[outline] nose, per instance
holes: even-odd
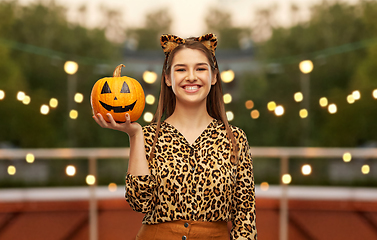
[[[192,70],[188,71],[188,73],[187,80],[192,81],[198,80],[197,79],[197,78],[195,74],[194,70]]]

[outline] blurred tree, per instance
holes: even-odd
[[[11,120],[12,126],[6,133],[2,134],[0,141],[10,141],[21,147],[60,147],[67,146],[68,137],[67,130],[68,121],[74,121],[68,118],[67,99],[67,76],[63,69],[64,61],[69,60],[76,60],[79,64],[79,69],[77,73],[77,91],[83,93],[85,97],[84,102],[76,105],[80,114],[75,122],[78,139],[78,146],[100,146],[104,143],[115,146],[124,145],[127,141],[127,137],[124,142],[116,141],[115,134],[110,132],[104,133],[102,138],[98,136],[101,131],[91,118],[91,109],[89,101],[90,91],[96,80],[104,76],[111,76],[112,70],[99,71],[99,66],[117,61],[117,65],[121,56],[121,45],[107,40],[104,29],[87,29],[82,26],[68,23],[65,17],[65,9],[53,2],[32,4],[25,6],[21,6],[15,1],[2,1],[0,5],[0,16],[6,20],[0,22],[1,49],[7,50],[1,52],[2,76],[7,76],[7,71],[10,78],[3,78],[0,83],[11,89],[15,89],[13,93],[2,100],[2,121]],[[51,109],[47,116],[41,115],[38,110],[42,104],[47,104],[52,97],[59,99],[58,109]],[[17,90],[24,90],[31,98],[31,102],[28,106],[12,100]],[[14,109],[9,112],[5,109]]]
[[[249,28],[237,27],[233,27],[232,21],[231,14],[225,11],[221,10],[217,8],[210,8],[205,20],[207,27],[207,32],[211,32],[215,34],[219,39],[219,48],[224,49],[238,49],[243,48],[242,44],[250,40],[251,32]]]
[[[243,108],[241,115],[235,119],[234,123],[249,131],[248,134],[259,137],[250,141],[254,145],[300,146],[300,140],[301,124],[304,120],[299,117],[300,103],[296,103],[293,99],[294,93],[301,91],[300,82],[300,72],[297,64],[302,60],[311,59],[314,63],[314,69],[310,76],[310,109],[308,118],[310,118],[310,146],[356,146],[359,141],[354,138],[347,138],[347,129],[353,129],[349,135],[362,139],[374,140],[377,138],[365,130],[355,134],[361,123],[367,128],[371,123],[365,119],[374,119],[374,108],[370,105],[360,106],[362,100],[350,106],[346,101],[346,97],[350,94],[351,88],[355,88],[362,78],[361,74],[369,71],[368,78],[363,78],[369,92],[369,101],[373,101],[370,96],[373,89],[373,65],[371,61],[375,56],[367,48],[349,49],[353,46],[347,44],[364,41],[375,37],[375,32],[377,25],[373,18],[377,13],[376,9],[377,3],[372,1],[364,1],[354,5],[339,2],[331,3],[325,1],[320,4],[313,6],[311,19],[288,28],[277,27],[273,21],[274,16],[269,13],[260,14],[266,19],[262,21],[267,26],[271,26],[271,37],[257,44],[258,59],[263,62],[260,72],[245,77],[242,95],[244,101],[249,98],[254,100],[256,108],[260,106],[260,118],[256,120],[250,119],[249,111]],[[319,106],[319,97],[327,97],[331,103],[337,103],[339,112],[333,115]],[[269,100],[285,106],[285,114],[280,118],[265,109]],[[363,117],[355,113],[369,109],[368,114]],[[259,128],[252,126],[253,123],[257,124]],[[258,88],[258,92],[251,90]],[[291,11],[297,11],[293,7]],[[371,56],[366,59],[367,54]],[[255,28],[252,33],[256,33]]]
[[[136,42],[137,49],[142,50],[147,50],[160,49],[159,38],[161,34],[165,34],[170,33],[170,29],[172,20],[167,9],[162,9],[150,13],[146,15],[144,27],[138,28],[131,28],[127,29],[127,40]]]

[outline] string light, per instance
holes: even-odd
[[[319,103],[321,107],[326,107],[328,105],[328,101],[326,97],[322,97],[321,99],[320,97]]]
[[[311,165],[307,164],[304,164],[301,169],[302,174],[305,175],[310,175],[312,171],[312,169]]]
[[[150,105],[153,105],[155,102],[155,97],[153,95],[149,94],[146,96],[146,103]]]
[[[360,91],[356,90],[352,92],[352,95],[355,100],[359,100],[361,97]]]
[[[49,102],[49,106],[52,108],[56,108],[58,105],[58,100],[55,98],[51,98]]]
[[[337,108],[336,104],[331,104],[328,106],[328,110],[330,114],[335,114],[337,112]]]
[[[69,114],[69,117],[72,119],[77,119],[78,117],[78,111],[76,110],[71,110]]]
[[[313,62],[309,60],[303,60],[305,61],[301,61],[299,65],[299,68],[302,73],[306,74],[310,73],[313,69]]]
[[[355,100],[352,94],[347,96],[347,101],[349,104],[353,104],[355,101]]]
[[[284,174],[282,177],[282,183],[285,184],[290,184],[292,180],[292,178],[290,174]]]
[[[72,165],[67,165],[66,168],[66,175],[70,176],[74,176],[76,173],[76,167]]]
[[[232,121],[234,118],[234,113],[231,111],[227,111],[226,113],[227,119],[228,121]]]
[[[74,97],[74,101],[77,103],[82,103],[83,102],[83,98],[84,98],[83,94],[80,93],[76,93]]]
[[[26,162],[31,163],[33,163],[35,161],[35,157],[32,153],[28,153],[26,156]]]
[[[7,171],[9,175],[15,175],[16,171],[16,170],[15,166],[11,165],[9,167],[8,165]]]
[[[275,115],[278,116],[282,116],[284,114],[284,110],[285,111],[283,106],[279,105],[280,106],[276,106],[275,111]]]
[[[362,166],[361,171],[363,174],[369,174],[370,170],[370,166],[366,164]]]
[[[305,109],[301,109],[299,113],[299,114],[301,118],[305,118],[308,117],[308,111]]]
[[[0,100],[3,100],[5,97],[5,92],[2,90],[0,90]]]
[[[347,152],[343,154],[343,161],[346,162],[350,162],[352,158],[352,157],[351,153]]]
[[[48,106],[44,104],[43,104],[40,109],[40,113],[44,115],[47,115],[49,112],[49,106]]]
[[[86,183],[89,185],[94,185],[96,181],[96,179],[94,175],[87,175],[86,179]]]
[[[301,102],[303,99],[303,94],[300,92],[298,92],[294,94],[294,100],[297,102]]]
[[[66,61],[64,65],[64,69],[67,74],[72,75],[76,73],[78,69],[78,64],[76,62],[72,61]]]
[[[26,94],[24,92],[20,91],[17,93],[17,100],[22,101],[24,100],[22,99],[24,99]]]
[[[110,183],[108,186],[108,190],[111,192],[115,192],[117,189],[117,184],[113,183]]]
[[[25,96],[22,101],[23,104],[26,105],[30,104],[31,100],[30,96],[26,95]]]
[[[150,71],[146,70],[148,71],[144,71],[143,75],[143,79],[146,83],[151,84],[153,84],[157,79],[157,73],[153,72],[154,71]]]
[[[259,111],[255,109],[256,110],[252,110],[250,114],[251,116],[251,118],[255,119],[259,118],[260,114]]]
[[[276,107],[276,103],[274,101],[270,101],[269,103],[268,101],[267,107],[269,111],[274,111]]]
[[[223,95],[223,100],[225,104],[228,104],[232,102],[232,98],[231,94],[227,93]]]
[[[146,112],[143,116],[144,121],[147,122],[151,122],[153,119],[153,114],[149,112]]]
[[[269,189],[269,185],[268,182],[262,182],[260,185],[261,190],[263,191],[267,191]]]
[[[221,76],[221,80],[225,83],[229,83],[233,81],[235,77],[235,75],[234,71],[230,70],[224,70],[226,71],[222,71],[220,75]]]
[[[377,89],[375,89],[372,94],[375,99],[377,99]],[[1,96],[0,98],[1,100]],[[0,93],[0,95],[1,95],[1,94]]]
[[[245,103],[246,110],[247,109],[252,109],[254,106],[254,102],[251,100],[247,100]]]

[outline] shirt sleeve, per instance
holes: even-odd
[[[253,172],[253,168],[252,159],[250,151],[250,147],[246,138],[246,134],[242,131],[239,139],[240,151],[241,151],[239,156],[236,177],[236,182],[232,205],[233,211],[231,235],[231,240],[250,240],[257,239],[256,223],[255,202],[255,190]]]
[[[150,211],[154,208],[154,193],[157,186],[156,181],[155,172],[153,166],[151,162],[148,162],[151,173],[150,175],[136,176],[128,173],[126,176],[125,181],[126,188],[125,195],[126,200],[130,205],[133,210],[142,213],[146,213]],[[151,152],[151,148],[153,144],[153,140],[155,129],[147,124],[143,129],[145,141],[146,157],[148,159]]]
[[[153,192],[155,188],[156,184],[155,179],[153,175],[135,176],[127,173],[126,180],[126,189],[125,196],[126,200],[130,205],[133,210],[139,212],[144,213],[148,212],[152,209],[154,205],[153,196]]]

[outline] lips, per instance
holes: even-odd
[[[136,101],[133,103],[124,107],[120,106],[112,106],[105,103],[101,101],[99,101],[102,106],[108,111],[114,110],[112,111],[115,113],[121,113],[133,110],[134,107],[137,101]]]

